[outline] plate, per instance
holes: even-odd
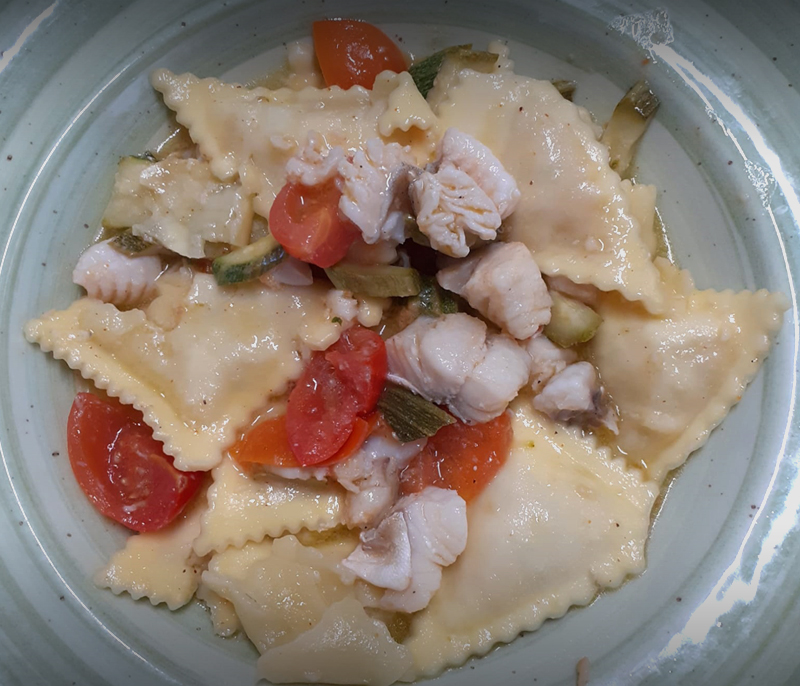
[[[771,4],[767,13],[754,2],[669,2],[667,9],[651,2],[405,0],[401,2],[291,0],[192,2],[64,0],[54,3],[13,1],[0,9],[0,320],[0,448],[2,452],[0,540],[0,681],[4,684],[252,684],[256,654],[246,641],[217,639],[203,609],[194,604],[174,613],[94,588],[91,574],[122,544],[125,534],[96,515],[77,489],[66,461],[64,426],[76,383],[72,374],[23,340],[22,323],[48,309],[65,306],[79,293],[69,277],[78,255],[93,239],[119,156],[145,149],[163,126],[166,111],[149,86],[146,75],[156,66],[246,81],[281,63],[283,43],[308,34],[311,20],[325,16],[356,16],[379,24],[406,49],[420,55],[447,44],[507,38],[519,71],[542,78],[572,78],[578,82],[576,100],[604,121],[625,89],[638,78],[647,77],[663,104],[638,156],[639,178],[659,187],[659,211],[670,233],[677,262],[691,270],[700,287],[766,288],[783,292],[793,303],[770,359],[729,418],[672,481],[653,521],[646,572],[591,604],[439,677],[434,684],[567,685],[575,682],[575,661],[588,656],[592,684],[800,684],[800,658],[795,637],[800,627],[800,560],[797,399],[797,326],[795,305],[800,201],[793,187],[800,174],[800,43],[793,43],[800,11],[789,2]]]

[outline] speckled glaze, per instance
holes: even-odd
[[[800,267],[800,201],[795,191],[800,171],[800,40],[794,45],[800,14],[797,3],[724,2],[637,2],[409,0],[386,2],[318,0],[201,1],[13,0],[0,7],[0,355],[0,551],[0,684],[9,685],[252,684],[256,653],[245,641],[217,639],[203,610],[195,604],[174,613],[94,588],[90,577],[126,535],[96,515],[73,481],[66,458],[64,425],[76,384],[71,372],[23,341],[23,321],[48,309],[66,306],[78,293],[69,278],[77,256],[91,242],[111,186],[117,156],[143,150],[164,124],[166,112],[146,82],[149,71],[158,66],[246,80],[281,62],[281,43],[307,34],[311,20],[325,16],[356,16],[381,24],[418,55],[451,43],[508,38],[520,72],[544,78],[575,78],[579,83],[576,100],[604,120],[625,88],[642,75],[648,78],[664,103],[638,157],[639,179],[659,186],[659,210],[670,231],[677,260],[692,271],[700,287],[767,288],[784,292],[792,304],[774,351],[741,403],[674,480],[654,520],[646,573],[567,616],[436,679],[435,684],[573,685],[577,659],[589,657],[591,684],[760,684],[800,684],[800,556],[797,397],[797,327],[794,284]]]

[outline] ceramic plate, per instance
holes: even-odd
[[[69,277],[77,257],[94,237],[119,156],[143,150],[164,125],[166,111],[147,83],[153,67],[247,80],[279,65],[284,43],[308,34],[312,19],[334,15],[356,16],[379,24],[414,54],[451,44],[506,38],[520,72],[543,78],[569,78],[578,81],[576,100],[604,121],[627,86],[646,76],[662,99],[662,108],[639,153],[638,177],[659,187],[659,210],[671,236],[676,260],[693,272],[700,287],[766,288],[783,292],[792,303],[772,356],[730,417],[673,481],[652,526],[648,571],[598,600],[436,680],[436,684],[574,684],[576,660],[586,655],[591,661],[591,684],[800,684],[796,638],[800,625],[800,489],[795,418],[797,332],[794,306],[800,202],[794,189],[800,168],[800,42],[793,43],[800,16],[797,5],[717,2],[636,2],[408,0],[393,2],[302,0],[153,1],[63,0],[53,3],[13,1],[0,6],[0,223],[0,445],[4,469],[0,477],[0,681],[4,684],[252,684],[256,653],[245,641],[216,638],[204,609],[193,604],[176,613],[95,589],[91,574],[122,544],[125,534],[96,515],[75,485],[66,460],[64,426],[76,383],[70,372],[23,340],[22,323],[48,309],[65,306],[79,293]]]

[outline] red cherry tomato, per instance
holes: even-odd
[[[482,424],[468,425],[459,421],[441,429],[429,440],[423,450],[415,456],[401,475],[401,495],[418,492],[429,486],[455,490],[467,502],[473,500],[493,479],[508,457],[513,436],[510,417],[505,413],[490,421]]]
[[[269,212],[269,224],[272,235],[290,255],[302,261],[321,267],[330,267],[343,258],[353,242],[360,234],[359,229],[351,222],[340,215],[338,206],[341,194],[332,180],[328,183],[310,187],[299,184],[287,183],[279,192]]]
[[[302,466],[295,456],[289,443],[286,426],[286,415],[261,421],[250,429],[229,451],[240,464],[263,464],[284,468],[296,468]],[[352,432],[344,444],[329,461],[333,463],[347,458],[357,451],[376,427],[380,416],[376,412],[363,419],[357,416]]]
[[[357,400],[350,390],[342,381],[333,365],[326,360],[324,353],[316,351],[289,396],[286,417],[286,426],[289,444],[298,462],[305,467],[327,461],[344,445],[353,430],[357,416]]]
[[[357,84],[371,90],[378,74],[385,70],[390,70],[399,74],[407,69],[406,60],[398,47],[386,34],[376,27],[366,22],[347,19],[335,19],[314,22],[312,31],[316,55],[327,86],[339,86],[345,90]]]
[[[343,381],[351,390],[357,401],[357,413],[362,414],[372,411],[375,407],[383,388],[388,370],[388,359],[385,344],[377,333],[355,325],[343,333],[339,340],[325,353],[325,357],[334,367]]]
[[[351,327],[328,351],[315,353],[289,396],[286,417],[286,428],[289,445],[298,462],[304,466],[322,463],[336,457],[355,430],[358,418],[368,414],[374,410],[387,373],[387,356],[384,341],[376,334],[360,327]]]
[[[71,466],[79,485],[92,503],[102,514],[136,531],[143,532],[159,530],[175,519],[201,486],[205,472],[181,472],[173,466],[172,459],[163,453],[163,444],[153,438],[151,429],[144,423],[141,413],[130,407],[104,400],[89,393],[79,393],[73,402],[68,421],[68,449]]]

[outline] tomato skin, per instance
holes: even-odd
[[[360,234],[358,227],[340,215],[338,206],[341,195],[334,182],[330,182],[311,187],[293,183],[286,183],[278,194],[270,210],[269,217],[270,232],[292,257],[323,268],[332,266],[346,255],[351,245]]]
[[[233,457],[241,464],[261,464],[283,468],[297,468],[302,466],[295,456],[289,443],[286,425],[286,414],[261,421],[249,430],[230,450]],[[346,459],[360,448],[378,424],[379,416],[376,411],[366,418],[356,417],[353,430],[341,448],[328,460],[331,464]]]
[[[359,326],[354,326],[343,333],[339,340],[325,354],[326,359],[333,365],[340,377],[351,390],[358,402],[357,411],[362,414],[372,411],[375,407],[383,388],[388,371],[388,357],[384,341],[377,333]]]
[[[374,410],[386,377],[388,366],[384,341],[374,332],[355,326],[343,333],[339,340],[324,352],[315,352],[289,396],[286,417],[286,429],[291,449],[300,464],[306,467],[333,459],[346,443],[353,432],[358,418],[370,413]]]
[[[367,22],[349,19],[333,19],[314,22],[312,30],[315,52],[327,86],[338,86],[345,89],[358,85],[371,90],[378,74],[385,70],[389,70],[399,73],[407,69],[406,60],[397,45],[381,30]]]
[[[102,514],[135,531],[141,532],[156,531],[166,526],[177,517],[201,486],[205,476],[205,472],[181,472],[173,466],[172,459],[163,452],[163,444],[153,438],[152,431],[144,422],[140,413],[131,407],[104,400],[90,393],[78,393],[74,401],[69,415],[67,431],[69,457],[73,472],[81,488],[92,503]]]
[[[264,464],[277,467],[292,468],[301,466],[291,449],[288,438],[285,414],[263,420],[248,430],[245,434],[230,450],[231,455],[240,463]]]
[[[308,466],[327,461],[344,445],[353,430],[357,414],[357,401],[341,380],[332,364],[326,360],[324,353],[315,352],[297,383],[290,393],[287,407],[286,424],[288,439],[293,453],[302,466]]]
[[[493,479],[506,460],[510,451],[513,435],[510,416],[507,412],[484,424],[467,425],[459,421],[441,429],[429,439],[425,447],[409,464],[401,475],[401,495],[419,492],[429,486],[455,490],[468,503],[480,494]]]

